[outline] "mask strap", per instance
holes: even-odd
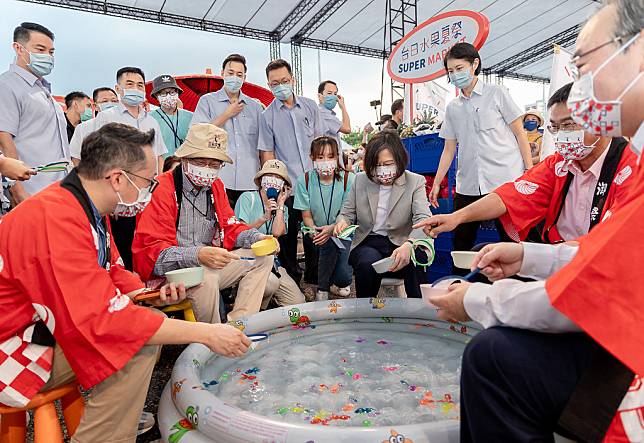
[[[141,189],[131,180],[125,171],[122,171],[122,172],[125,176],[128,181],[136,188],[139,194],[141,193]]]
[[[594,71],[593,75],[595,75],[604,67],[611,61],[627,48],[629,46],[639,37],[639,32],[624,44],[615,52],[609,57]]]
[[[640,72],[629,84],[624,90],[617,98],[616,101],[617,101],[621,100],[626,93],[633,87],[634,87],[637,82],[644,74],[644,72]]]

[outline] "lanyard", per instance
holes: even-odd
[[[331,192],[331,194],[328,211],[327,212],[326,207],[324,199],[322,192],[321,182],[319,174],[318,175],[318,181],[320,196],[323,208],[323,211],[326,216],[326,224],[329,225],[330,221],[330,216],[332,208],[332,205],[334,194],[335,183],[336,181],[334,176],[333,181]]]
[[[271,216],[271,219],[266,221],[264,224],[265,225],[267,230],[266,234],[271,236],[272,232],[272,228],[274,221],[274,217],[276,216]],[[259,199],[262,206],[262,214],[266,213],[265,212],[265,207],[263,201],[261,197],[261,192],[257,191],[259,195]]]
[[[176,110],[176,127],[172,121],[171,116],[169,116],[160,108],[156,110],[156,111],[161,118],[166,123],[173,133],[175,140],[175,149],[184,142],[179,136],[178,134],[179,126],[179,109]]]

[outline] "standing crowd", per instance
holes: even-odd
[[[243,92],[248,63],[242,55],[232,53],[222,61],[223,88],[201,96],[193,114],[182,107],[181,88],[170,74],[153,79],[151,95],[161,106],[152,110],[145,97],[145,72],[136,66],[117,70],[115,87],[97,87],[90,96],[76,90],[65,97],[66,112],[55,101],[45,78],[54,68],[54,35],[47,27],[24,22],[14,30],[15,63],[0,78],[0,169],[12,208],[0,222],[0,405],[23,407],[38,393],[77,379],[84,388],[93,387],[73,442],[133,441],[160,344],[202,343],[221,356],[240,357],[251,344],[234,322],[269,307],[303,303],[302,280],[317,285],[316,300],[349,296],[354,281],[356,297],[376,297],[383,278],[402,278],[407,296],[418,297],[427,275],[413,264],[428,259],[413,241],[454,230],[454,250],[472,249],[480,221],[494,220],[504,243],[485,246],[474,261],[491,281],[519,274],[530,279],[452,285],[446,295],[433,299],[442,318],[454,321],[475,320],[488,328],[467,347],[462,365],[462,441],[549,441],[569,398],[586,367],[596,370],[596,360],[625,363],[624,370],[643,371],[641,358],[630,351],[642,343],[613,329],[597,330],[597,306],[586,294],[606,297],[617,278],[609,253],[599,254],[612,238],[631,257],[625,267],[635,274],[643,261],[636,243],[641,236],[627,235],[640,211],[639,155],[642,145],[641,79],[644,54],[642,1],[610,0],[581,32],[573,67],[578,80],[559,89],[548,101],[549,123],[535,109],[523,114],[504,87],[484,83],[479,77],[483,62],[475,47],[464,42],[453,46],[443,59],[449,79],[461,92],[447,107],[439,136],[446,140],[432,189],[427,191],[425,177],[406,170],[410,158],[396,130],[402,125],[403,101],[394,101],[390,117],[379,120],[380,132],[365,127],[365,142],[355,155],[345,156],[340,135],[351,131],[351,121],[336,81],[321,82],[316,101],[294,94],[292,68],[284,59],[272,60],[264,71],[274,100],[266,107]],[[459,152],[453,214],[432,215],[430,208],[439,206],[440,184]],[[165,281],[168,271],[203,266],[203,284],[190,288]],[[155,309],[185,301],[190,300],[197,322],[176,321]],[[545,124],[555,140],[556,153],[540,161],[541,127]],[[275,255],[256,256],[250,246],[266,239],[277,239]],[[146,307],[133,303],[133,298],[150,288],[160,288],[160,298]],[[564,429],[575,436],[593,432],[592,426],[565,423]],[[620,85],[599,84],[600,70],[611,71]],[[542,364],[546,359],[559,373],[556,384]],[[388,270],[381,274],[371,265],[386,258]],[[641,304],[635,289],[622,284],[624,292]],[[298,264],[298,245],[303,246],[305,266]],[[620,32],[599,26],[599,20],[613,24]],[[629,319],[622,310],[612,318]],[[528,386],[539,383],[539,393]]]

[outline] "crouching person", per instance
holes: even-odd
[[[169,319],[152,310],[134,305],[130,299],[145,287],[140,279],[124,269],[111,235],[107,217],[109,213],[134,215],[145,208],[155,187],[156,158],[152,150],[154,131],[143,133],[130,126],[112,123],[89,135],[83,142],[81,163],[65,178],[26,200],[1,220],[0,229],[0,406],[23,407],[39,392],[60,386],[76,378],[85,389],[92,388],[80,424],[72,438],[72,442],[135,442],[138,424],[159,346],[165,344],[202,343],[215,352],[230,357],[243,355],[250,343],[240,331],[228,325],[214,325]],[[162,300],[156,304],[176,303],[185,297],[185,288],[172,286],[162,287]]]
[[[197,321],[213,323],[220,321],[219,310],[220,290],[239,284],[233,310],[228,315],[228,321],[253,314],[259,311],[267,281],[273,266],[273,256],[255,258],[250,248],[251,244],[267,237],[258,231],[237,220],[228,200],[223,183],[218,177],[220,169],[233,160],[227,155],[227,132],[213,125],[204,123],[193,125],[190,129],[187,138],[174,155],[182,160],[180,166],[159,176],[158,181],[159,185],[149,206],[139,217],[133,243],[133,262],[135,271],[145,280],[161,277],[167,272],[178,269],[200,266],[204,267],[204,280],[202,284],[187,291],[187,297],[191,300]]]

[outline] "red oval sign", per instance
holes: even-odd
[[[467,42],[480,49],[489,35],[489,20],[482,13],[466,10],[457,10],[440,14],[431,18],[417,26],[409,33],[395,46],[390,55],[387,67],[389,75],[393,80],[404,83],[419,83],[435,79],[445,74],[443,58],[450,48],[457,43]]]

